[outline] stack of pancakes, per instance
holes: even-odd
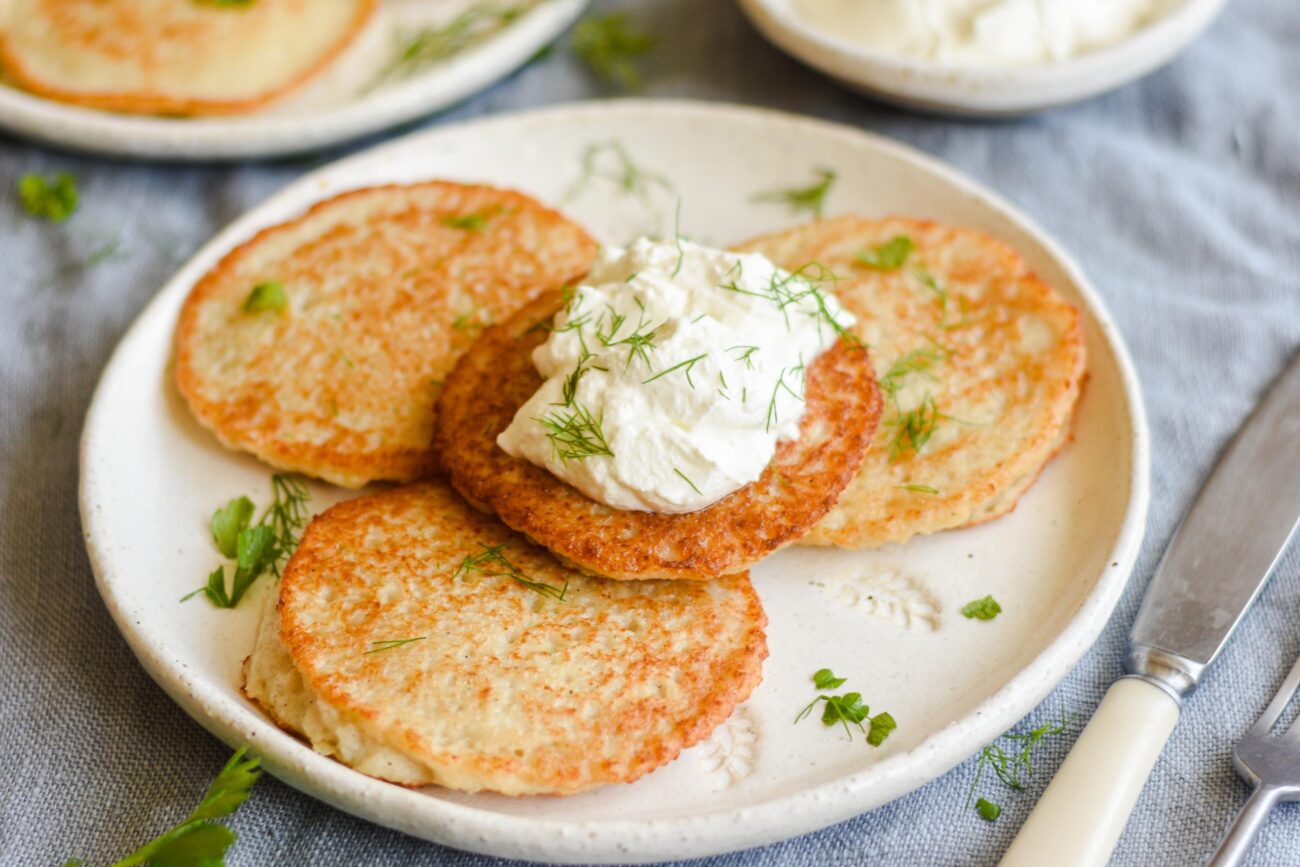
[[[766,617],[745,570],[790,543],[871,547],[990,519],[1007,512],[1066,439],[1085,368],[1079,313],[1030,272],[1012,249],[980,232],[903,219],[836,218],[743,244],[791,271],[815,261],[839,276],[832,291],[857,318],[856,340],[843,340],[810,365],[800,438],[781,444],[762,478],[698,512],[678,515],[616,510],[594,502],[543,469],[501,451],[494,439],[542,381],[530,361],[568,286],[582,280],[597,247],[582,228],[524,195],[488,187],[430,182],[354,191],[318,205],[294,221],[264,231],[228,255],[195,286],[181,313],[177,336],[176,382],[196,417],[228,447],[248,451],[271,465],[354,489],[378,481],[402,484],[337,505],[314,519],[289,562],[245,668],[244,692],[282,726],[359,771],[396,782],[518,794],[567,793],[638,778],[704,738],[760,683]],[[902,238],[911,245],[906,267],[881,268],[860,255]],[[244,309],[253,286],[279,283],[288,303],[275,312]],[[924,388],[932,413],[923,431],[909,407],[908,389]]]

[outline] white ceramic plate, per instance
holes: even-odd
[[[0,84],[0,127],[13,133],[57,145],[109,155],[181,160],[237,159],[309,152],[380,131],[452,105],[516,70],[569,26],[590,0],[546,0],[501,30],[442,62],[375,87],[374,83],[393,57],[403,34],[448,22],[472,6],[485,2],[505,9],[520,0],[382,0],[376,14],[351,46],[306,87],[250,115],[214,118],[173,118],[118,114],[59,103]]]
[[[247,742],[277,777],[349,812],[432,840],[500,856],[571,862],[644,862],[740,849],[811,831],[883,804],[933,779],[1017,722],[1071,669],[1102,629],[1128,577],[1143,532],[1148,496],[1147,433],[1132,367],[1112,321],[1078,267],[1028,220],[991,194],[913,150],[845,127],[764,111],[694,103],[629,101],[564,107],[425,131],[336,163],[298,181],[221,233],[170,281],[128,332],[103,375],[84,429],[81,500],[87,545],[102,597],[147,672],[196,719],[231,746]],[[756,192],[807,182],[816,166],[839,171],[828,212],[906,213],[978,227],[1003,237],[1085,312],[1090,376],[1072,442],[1050,465],[1013,515],[989,524],[870,552],[786,550],[753,571],[771,623],[763,684],[711,740],[638,782],[566,798],[514,798],[407,789],[373,780],[323,757],[273,725],[238,692],[241,662],[251,645],[261,599],[227,612],[178,597],[199,585],[218,558],[206,528],[211,510],[242,493],[265,503],[269,470],[248,457],[226,451],[191,419],[170,380],[171,340],[178,309],[194,281],[237,243],[329,195],[367,184],[448,178],[506,184],[558,205],[609,242],[671,227],[679,190],[683,234],[721,245],[795,222],[781,206],[753,203]],[[880,750],[810,720],[794,726],[795,712],[814,697],[809,675],[829,665],[877,710],[891,711],[899,728]],[[628,194],[621,184],[616,142],[640,168],[671,183]],[[963,619],[958,608],[990,592],[1006,610],[991,624]],[[343,498],[344,492],[313,485],[317,510]],[[595,174],[581,184],[583,156],[594,155]]]
[[[794,9],[795,0],[738,0],[741,7],[761,33],[784,52],[854,88],[890,102],[931,111],[978,116],[1022,115],[1086,99],[1140,78],[1168,62],[1203,31],[1228,0],[1185,0],[1178,8],[1117,45],[1059,63],[1017,67],[961,67],[886,54],[866,48],[808,24]]]

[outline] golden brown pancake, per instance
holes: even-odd
[[[855,548],[870,547],[988,520],[1010,511],[1044,466],[1069,437],[1070,421],[1084,375],[1085,353],[1079,312],[1036,276],[1013,249],[984,233],[921,220],[841,217],[750,241],[743,250],[761,252],[787,269],[815,260],[844,278],[835,283],[835,294],[860,321],[855,330],[870,347],[887,400],[871,451],[839,503],[802,542]],[[887,267],[891,249],[896,256],[910,244],[912,248],[897,268]],[[876,268],[858,259],[863,251]]]
[[[304,736],[314,748],[368,774],[407,785],[437,784],[467,791],[489,790],[510,794],[569,794],[608,783],[634,781],[709,735],[758,684],[766,654],[765,617],[747,576],[738,574],[715,582],[617,582],[580,576],[491,518],[473,510],[441,481],[405,487],[339,504],[311,522],[284,573],[277,610],[270,610],[245,668],[245,692],[283,726]],[[563,600],[535,592],[502,572],[512,567],[522,579],[564,589]],[[461,570],[461,563],[497,546],[504,559]]]
[[[249,112],[301,84],[329,63],[358,34],[375,9],[376,0],[256,0],[244,3],[224,3],[214,0],[9,0],[0,6],[0,67],[8,80],[29,91],[55,100],[119,112],[192,115]]]
[[[272,465],[354,488],[373,480],[411,480],[430,468],[434,402],[445,374],[486,323],[502,319],[530,299],[584,274],[596,245],[581,228],[522,194],[495,188],[436,182],[355,190],[321,203],[296,220],[265,230],[231,252],[195,285],[182,310],[177,332],[176,382],[196,417],[227,446],[248,451]],[[269,287],[270,309],[248,309],[258,286]]]
[[[560,293],[550,293],[529,305],[507,322],[489,329],[462,358],[449,378],[438,405],[437,450],[454,486],[473,503],[500,516],[501,520],[586,572],[618,579],[711,578],[741,571],[805,534],[833,505],[861,463],[880,413],[880,399],[866,351],[841,342],[818,358],[808,369],[801,437],[779,444],[773,461],[758,480],[700,511],[684,514],[616,510],[593,501],[546,470],[504,452],[494,440],[543,381],[531,363],[531,351],[546,339],[545,327],[562,304]]]

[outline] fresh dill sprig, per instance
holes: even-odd
[[[678,468],[674,467],[674,473],[684,480],[695,492],[697,494],[702,495],[702,491],[697,487],[695,483]]]
[[[574,30],[572,41],[573,50],[596,77],[609,85],[624,89],[633,89],[640,86],[641,78],[637,63],[638,58],[650,52],[658,43],[657,36],[636,28],[628,14],[616,13],[588,16],[578,23]]]
[[[967,795],[968,802],[973,798],[986,768],[991,768],[1003,784],[1016,791],[1024,791],[1024,778],[1033,773],[1032,756],[1034,750],[1043,739],[1063,734],[1073,718],[1062,709],[1059,724],[1048,723],[1024,733],[1010,733],[1003,735],[1000,740],[1014,742],[1018,749],[1010,754],[996,741],[984,747],[978,756],[975,775]],[[1001,806],[981,798],[976,803],[976,809],[982,818],[992,822],[1000,815]]]
[[[793,390],[789,384],[785,382],[784,377],[789,370],[784,368],[780,371],[769,402],[765,425],[765,431],[770,431],[771,425],[775,422],[779,422],[778,399],[780,391],[784,388],[795,399],[802,401],[804,397]]]
[[[596,324],[596,336],[603,346],[610,348],[625,346],[628,351],[624,370],[629,368],[634,358],[639,358],[648,368],[653,369],[648,353],[655,349],[655,338],[663,322],[646,332],[647,323],[644,317],[644,306],[636,299],[641,309],[641,314],[633,331],[626,337],[616,338],[627,318],[608,309],[609,319],[608,330],[602,330],[605,323],[605,313]]]
[[[590,363],[594,357],[584,346],[577,365],[565,380],[562,387],[563,406],[567,407],[572,405],[576,399],[577,390],[582,377],[592,370],[599,370],[607,373],[607,369]]]
[[[674,188],[665,176],[647,170],[635,162],[626,147],[618,140],[590,144],[582,152],[580,177],[565,195],[565,200],[574,198],[586,188],[592,180],[599,179],[615,184],[622,194],[633,196],[649,208],[652,191],[656,188],[671,193]]]
[[[475,336],[493,322],[491,310],[475,308],[456,316],[450,324],[453,329]]]
[[[678,198],[675,210],[674,227],[674,241],[678,256],[674,269],[669,276],[676,278],[680,271],[684,261],[684,249],[682,245],[682,237],[680,228],[681,222],[681,217],[682,199]]]
[[[916,278],[927,289],[934,293],[940,307],[940,320],[939,327],[945,330],[950,330],[965,325],[969,320],[969,312],[966,298],[959,295],[957,299],[959,311],[958,318],[954,321],[948,321],[949,305],[949,293],[948,289],[940,285],[930,272],[924,269],[916,269],[915,274]]]
[[[401,35],[393,58],[379,73],[370,85],[371,89],[393,80],[406,78],[428,67],[444,61],[499,33],[546,0],[520,0],[520,2],[503,4],[479,3],[464,11],[440,26],[425,28]]]
[[[524,587],[545,596],[563,601],[568,588],[568,580],[560,587],[535,580],[518,569],[503,553],[510,543],[506,542],[493,546],[478,542],[482,550],[479,554],[465,556],[453,576],[453,580],[472,572],[491,577],[508,577]]]
[[[48,177],[33,173],[24,174],[16,183],[20,201],[25,211],[32,217],[53,222],[63,222],[71,216],[77,208],[79,200],[75,176],[68,172],[59,172]]]
[[[594,416],[590,410],[575,400],[570,406],[550,412],[545,417],[533,419],[547,429],[547,436],[551,443],[553,455],[562,462],[570,460],[582,460],[597,456],[615,456],[606,440],[602,427],[603,418]]]
[[[231,815],[247,800],[253,786],[261,776],[260,759],[246,758],[247,746],[236,751],[209,786],[199,804],[184,820],[122,859],[115,862],[111,867],[132,867],[149,864],[185,867],[221,867],[227,851],[237,838],[235,833],[215,820]]]
[[[277,474],[272,477],[272,501],[255,525],[251,523],[254,512],[253,503],[246,497],[236,498],[214,513],[210,525],[214,542],[223,556],[235,560],[235,568],[230,591],[226,590],[225,565],[219,565],[209,576],[204,586],[183,597],[182,602],[202,592],[217,608],[235,608],[258,577],[269,571],[279,578],[284,564],[297,546],[300,532],[310,518],[306,504],[310,494],[304,484],[293,476]]]
[[[919,454],[921,450],[931,438],[939,423],[946,416],[939,411],[932,395],[927,393],[918,406],[905,412],[901,411],[893,418],[884,423],[896,429],[890,447],[892,461],[908,453]]]
[[[427,640],[427,636],[419,636],[410,638],[382,640],[370,643],[370,649],[365,651],[362,655],[368,655],[394,649],[416,642]]]
[[[694,366],[702,360],[708,357],[708,353],[706,352],[678,363],[659,372],[647,379],[643,380],[642,384],[647,384],[666,376],[680,369],[684,369],[684,374],[689,385],[692,389],[696,386],[691,378],[691,372]]]
[[[752,356],[759,350],[759,346],[741,345],[730,347],[725,351],[730,352],[737,350],[742,350],[741,354],[735,358],[736,361],[745,363],[748,369],[753,370],[754,368],[752,360]]]
[[[855,255],[855,260],[858,264],[871,269],[885,271],[894,271],[900,269],[910,257],[915,247],[913,240],[907,235],[895,235],[885,242],[870,249],[860,251]]]
[[[818,218],[822,217],[827,195],[838,175],[835,171],[823,168],[815,169],[820,180],[810,186],[771,191],[758,194],[752,199],[756,202],[777,203],[786,205],[792,213],[807,212]]]
[[[905,484],[901,485],[896,485],[895,488],[915,493],[930,495],[935,495],[939,494],[939,490],[933,487],[919,484]]]
[[[937,382],[936,378],[931,372],[934,365],[946,359],[947,353],[937,345],[913,350],[896,359],[879,382],[882,391],[897,405],[897,396],[903,385],[905,379],[910,375],[915,374],[931,382]]]

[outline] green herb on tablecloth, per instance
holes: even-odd
[[[113,863],[112,867],[132,867],[149,864],[171,867],[223,867],[226,852],[237,838],[235,833],[215,820],[231,815],[247,800],[253,786],[261,776],[260,759],[246,757],[246,745],[234,754],[208,788],[199,804],[184,820],[124,858]],[[70,859],[63,867],[84,864],[80,859]]]
[[[60,172],[49,177],[31,173],[23,175],[16,184],[21,203],[26,212],[33,217],[54,222],[63,222],[75,212],[79,200],[75,177],[69,172]]]
[[[825,201],[830,189],[837,177],[837,173],[829,169],[822,168],[815,170],[820,179],[815,183],[808,186],[766,192],[756,195],[753,200],[759,202],[785,204],[792,213],[808,212],[813,216],[819,218],[823,215]]]
[[[227,591],[225,565],[217,565],[202,587],[182,597],[181,602],[201,593],[214,605],[221,608],[235,608],[257,579],[268,572],[279,578],[284,564],[297,546],[300,532],[310,518],[306,506],[309,494],[304,484],[293,476],[277,474],[272,477],[273,500],[256,524],[251,524],[255,509],[249,497],[238,497],[214,512],[209,524],[214,543],[222,555],[235,561],[232,582]]]
[[[522,0],[522,2],[503,4],[479,3],[467,9],[440,26],[424,28],[400,35],[392,58],[371,83],[372,88],[390,81],[407,78],[421,71],[455,56],[499,33],[546,0]]]
[[[1008,742],[1014,748],[1010,752],[997,741],[984,747],[978,756],[975,775],[967,796],[967,802],[972,800],[986,769],[991,769],[1004,785],[1016,791],[1024,791],[1026,778],[1033,773],[1032,759],[1034,750],[1045,739],[1063,734],[1073,718],[1062,710],[1059,722],[1045,724],[1024,733],[1011,733],[1003,735],[998,741]],[[1001,814],[1001,806],[982,798],[975,802],[975,807],[980,816],[988,821],[993,821]]]
[[[573,51],[587,66],[596,77],[609,85],[624,89],[634,89],[641,85],[641,76],[637,63],[638,59],[652,50],[658,42],[657,37],[634,26],[629,16],[623,13],[611,13],[586,17],[575,27],[572,39]]]

